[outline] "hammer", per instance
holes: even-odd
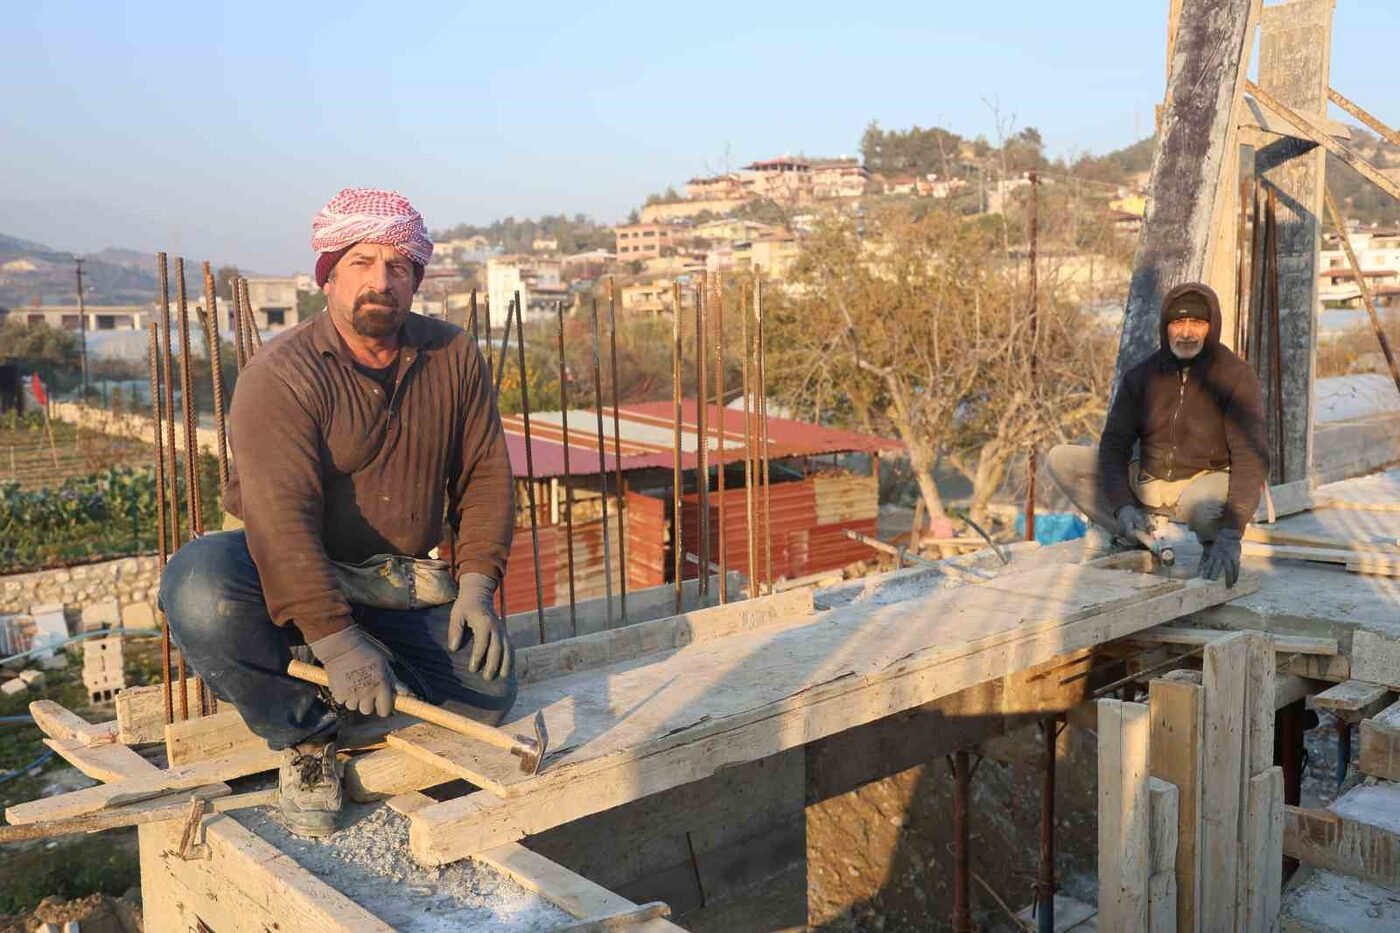
[[[1134,534],[1137,539],[1153,556],[1161,565],[1169,569],[1174,566],[1175,558],[1174,549],[1159,538],[1146,531],[1139,531]]]
[[[537,711],[533,720],[534,739],[522,737],[451,712],[413,697],[396,694],[393,699],[393,709],[423,721],[434,724],[467,737],[480,740],[508,751],[521,759],[521,770],[532,775],[537,774],[547,747],[547,735],[542,714]],[[322,687],[329,687],[329,678],[323,668],[293,659],[288,666],[288,675]]]

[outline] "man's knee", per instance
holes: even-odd
[[[165,613],[173,631],[185,637],[197,638],[203,633],[221,628],[228,594],[228,582],[238,568],[240,558],[247,553],[241,533],[221,533],[201,537],[185,544],[171,557],[162,574],[159,589],[159,606]]]
[[[1077,477],[1095,471],[1097,464],[1097,448],[1077,445],[1062,444],[1051,448],[1046,459],[1046,468],[1052,480],[1063,489],[1076,482]]]
[[[503,722],[516,700],[518,693],[518,681],[513,673],[506,677],[500,677],[487,681],[477,676],[470,677],[468,682],[447,690],[446,706],[471,718],[494,726]]]

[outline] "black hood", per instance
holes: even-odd
[[[1190,294],[1199,295],[1204,301],[1210,310],[1210,326],[1201,354],[1205,355],[1211,352],[1219,345],[1222,328],[1222,316],[1218,297],[1212,288],[1202,283],[1186,283],[1171,290],[1164,298],[1160,313],[1159,331],[1160,349],[1170,354],[1171,352],[1167,335],[1168,311],[1180,297]]]

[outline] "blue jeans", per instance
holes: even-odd
[[[249,553],[243,530],[209,534],[182,546],[166,565],[160,584],[159,605],[165,613],[174,644],[220,700],[233,704],[251,730],[279,750],[312,738],[333,736],[337,726],[337,711],[323,699],[320,688],[286,674],[293,647],[304,644],[298,629],[276,626],[269,616],[256,567]],[[417,610],[385,610],[351,604],[353,619],[387,649],[396,678],[419,697],[495,726],[502,721],[517,696],[516,676],[487,681],[467,669],[471,640],[455,653],[446,649],[451,604]]]

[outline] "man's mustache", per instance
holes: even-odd
[[[399,304],[396,297],[391,293],[384,293],[373,291],[368,291],[357,297],[355,301],[353,310],[357,311],[367,304],[373,304],[385,306],[395,311],[399,310]]]

